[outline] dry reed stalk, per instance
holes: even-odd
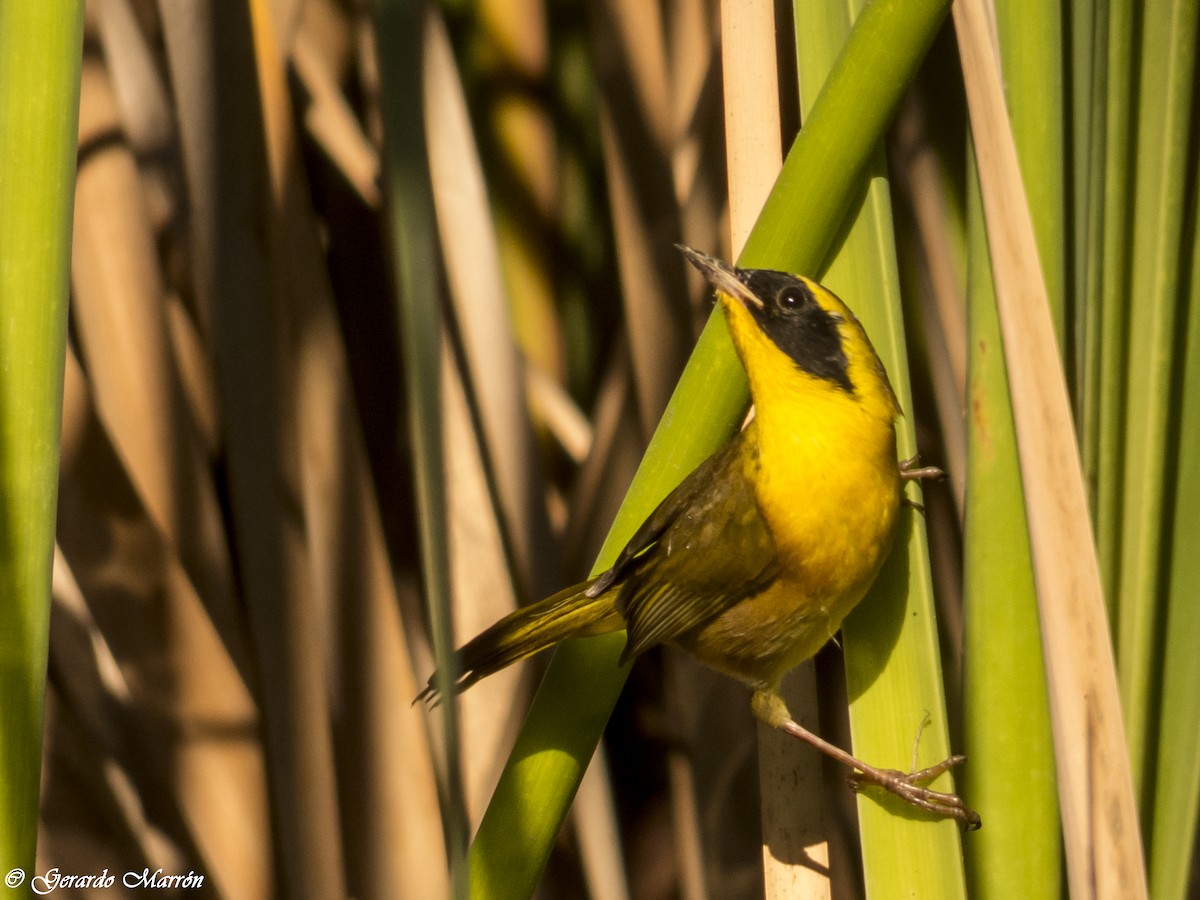
[[[362,429],[351,394],[347,362],[315,220],[299,160],[284,63],[267,22],[266,6],[254,4],[255,44],[262,95],[270,176],[269,239],[280,342],[286,357],[294,362],[295,420],[288,425],[301,459],[300,483],[312,581],[312,625],[327,623],[327,634],[339,636],[322,647],[336,678],[327,712],[345,711],[347,727],[338,729],[338,769],[369,802],[343,804],[348,884],[355,894],[392,897],[399,886],[410,897],[437,895],[446,889],[441,843],[436,834],[437,804],[422,710],[404,702],[418,691],[407,655],[377,502],[368,469]],[[407,769],[395,766],[398,740],[410,747]]]
[[[249,671],[249,658],[235,594],[223,519],[203,448],[197,444],[187,410],[164,309],[164,289],[152,226],[146,211],[138,175],[128,148],[117,144],[90,155],[88,150],[121,130],[110,82],[98,61],[88,59],[83,68],[79,141],[85,157],[77,179],[73,264],[74,313],[97,411],[144,506],[186,569],[235,663],[243,673]]]
[[[672,162],[674,139],[665,67],[661,17],[657,5],[628,0],[612,0],[595,8],[590,18],[598,83],[601,136],[625,316],[624,326],[631,348],[638,416],[644,441],[652,434],[672,392],[691,345],[690,321],[678,300],[686,296],[683,262],[672,246],[682,238]]]
[[[243,587],[262,679],[262,701],[272,786],[273,819],[286,888],[300,896],[329,897],[347,893],[329,716],[330,699],[319,614],[313,603],[311,562],[300,512],[304,490],[296,436],[286,345],[280,335],[279,309],[273,308],[269,247],[272,177],[264,129],[264,97],[260,95],[254,38],[270,26],[262,15],[235,4],[160,0],[164,37],[177,103],[189,201],[194,292],[202,320],[210,323],[226,444],[231,506]]]
[[[545,504],[545,487],[538,466],[537,450],[525,400],[523,365],[515,340],[501,271],[500,254],[490,212],[482,168],[475,147],[465,99],[444,25],[437,16],[427,31],[425,66],[425,108],[430,174],[442,252],[456,332],[461,343],[471,395],[481,423],[484,449],[513,568],[512,577],[523,596],[537,599],[562,587],[562,577],[556,570]]]
[[[454,607],[455,642],[458,647],[518,606],[480,444],[463,382],[464,378],[446,339],[441,353],[444,463],[446,483],[451,596]],[[461,753],[468,814],[473,828],[477,825],[488,803],[529,701],[529,670],[520,666],[495,674],[458,698],[462,736]]]
[[[187,862],[202,867],[228,895],[251,898],[272,890],[271,839],[264,760],[256,706],[170,546],[146,514],[111,444],[88,405],[86,383],[72,357],[68,357],[67,404],[83,422],[72,429],[82,436],[63,468],[59,533],[64,565],[71,560],[75,586],[87,598],[89,619],[100,642],[92,641],[94,669],[81,663],[61,683],[62,699],[84,731],[91,733],[102,769],[108,756],[123,772],[147,814],[175,847],[176,863],[194,846],[200,857]],[[126,823],[131,833],[139,833],[141,814]],[[54,646],[65,651],[67,635],[55,637]],[[137,811],[127,798],[121,808]]]

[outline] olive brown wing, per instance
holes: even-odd
[[[614,567],[615,579],[623,579],[616,605],[626,620],[628,638],[622,662],[653,646],[673,640],[706,623],[744,599],[763,591],[779,574],[773,538],[757,507],[752,483],[745,476],[742,456],[744,435],[740,435],[699,467],[656,509],[622,553]]]

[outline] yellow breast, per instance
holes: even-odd
[[[861,599],[889,550],[900,504],[900,479],[893,428],[866,421],[845,404],[836,404],[811,420],[822,423],[807,430],[789,431],[758,420],[757,459],[747,462],[758,469],[755,481],[758,505],[774,539],[783,581],[790,582],[800,604],[819,604],[827,609],[832,630],[838,629],[846,613]]]
[[[820,379],[762,377],[761,371],[754,384],[756,411],[750,446],[757,448],[743,462],[754,485],[759,507],[775,542],[781,570],[779,581],[760,597],[751,599],[728,626],[741,627],[755,620],[765,626],[758,636],[762,646],[774,646],[774,653],[763,658],[765,680],[774,680],[814,653],[832,637],[872,583],[890,549],[899,511],[901,488],[895,440],[893,408]]]

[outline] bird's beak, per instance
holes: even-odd
[[[745,306],[763,308],[763,302],[738,277],[736,270],[719,260],[683,245],[676,245],[686,258],[705,276],[718,292],[740,300]]]

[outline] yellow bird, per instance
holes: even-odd
[[[567,638],[628,630],[622,663],[660,643],[676,643],[710,667],[745,682],[753,691],[751,707],[758,720],[802,739],[854,769],[856,786],[873,783],[924,809],[978,828],[980,819],[956,795],[930,790],[925,784],[964,758],[956,756],[916,774],[876,768],[827,743],[794,721],[777,689],[784,674],[822,648],[870,587],[890,549],[902,502],[902,480],[936,473],[898,462],[894,422],[901,411],[881,361],[853,312],[829,290],[806,278],[770,270],[734,268],[687,247],[679,249],[713,284],[748,379],[756,413],[748,426],[695,470],[649,516],[606,573],[505,616],[458,651],[458,690]],[[436,699],[433,677],[420,698]]]

